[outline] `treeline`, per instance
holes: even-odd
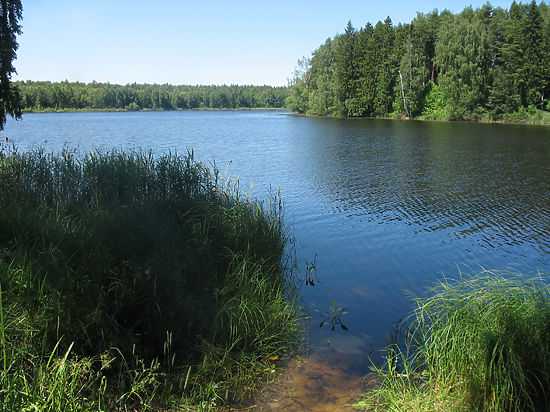
[[[468,8],[456,15],[448,11],[420,14],[409,24],[393,25],[389,17],[373,26],[369,23],[357,30],[349,22],[344,33],[329,39],[314,52],[310,60],[301,61],[295,76],[288,101],[290,108],[301,113],[349,117],[380,116],[438,119],[497,120],[511,117],[548,116],[542,110],[550,111],[550,7],[544,3],[538,4],[534,1],[529,4],[513,3],[509,9],[495,8],[488,4],[478,9]]]
[[[210,108],[230,109],[243,108],[277,108],[284,107],[288,92],[287,87],[225,85],[219,86],[185,86],[141,84],[120,85],[105,83],[96,83],[33,81],[16,82],[21,94],[21,106],[27,111],[86,109],[149,110],[168,110]]]

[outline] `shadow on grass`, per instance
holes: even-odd
[[[221,182],[217,171],[208,169],[188,155],[169,154],[157,157],[145,152],[90,153],[82,158],[66,151],[58,155],[35,151],[27,153],[13,153],[0,155],[0,282],[3,297],[1,332],[3,363],[1,378],[3,396],[12,411],[36,405],[37,410],[122,410],[176,405],[181,408],[204,409],[246,398],[271,372],[270,356],[286,356],[299,341],[298,314],[292,295],[293,287],[282,258],[286,240],[282,222],[280,198],[275,197],[266,205],[242,197],[235,188]]]

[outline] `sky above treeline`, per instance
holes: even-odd
[[[276,0],[204,0],[200,1],[172,0],[23,0],[24,13],[23,28],[17,62],[18,80],[91,81],[118,83],[227,84],[286,85],[299,58],[307,56],[327,38],[343,31],[348,19],[357,27],[389,17],[396,23],[410,21],[416,13],[447,9],[456,12],[470,5],[477,7],[484,4],[486,0],[422,0],[373,1],[359,0]],[[508,7],[512,0],[490,2],[495,6]]]

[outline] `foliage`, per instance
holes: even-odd
[[[356,29],[349,22],[344,33],[329,39],[312,53],[311,64],[290,90],[294,101],[302,102],[299,112],[317,115],[333,115],[347,117],[397,117],[469,120],[506,120],[506,115],[532,106],[539,110],[546,110],[550,87],[550,12],[547,4],[533,1],[529,4],[513,3],[509,9],[495,8],[488,3],[477,10],[469,7],[456,14],[447,11],[418,14],[410,23],[394,26],[390,18]],[[443,95],[445,107],[440,106]]]
[[[447,98],[448,109],[450,120],[475,118],[476,110],[484,106],[486,98],[486,89],[488,70],[488,57],[485,30],[481,13],[477,13],[470,9],[466,9],[462,14],[446,18],[439,33],[437,42],[435,64],[440,68],[438,83]]]
[[[299,113],[305,113],[307,107],[307,103],[304,96],[305,82],[306,82],[305,77],[307,71],[309,67],[309,61],[306,59],[302,59],[298,61],[298,66],[295,71],[293,77],[290,82],[290,87],[289,94],[286,101],[287,106],[293,111]]]
[[[361,405],[369,410],[415,410],[492,411],[497,412],[549,410],[550,401],[550,285],[543,277],[527,281],[512,275],[504,276],[492,273],[484,273],[478,277],[443,283],[436,289],[434,296],[419,300],[414,318],[408,329],[406,350],[393,346],[388,349],[386,367],[376,369],[381,385],[367,394]]]
[[[81,110],[85,109],[156,110],[168,110],[210,108],[230,109],[243,108],[279,108],[285,106],[289,88],[284,87],[227,85],[219,86],[175,86],[171,85],[137,84],[120,85],[105,83],[49,82],[25,81],[16,83],[20,91],[23,109],[27,111],[43,111],[76,109]]]
[[[349,103],[355,93],[356,65],[355,48],[356,34],[355,30],[350,21],[349,21],[344,34],[340,39],[339,46],[336,50],[335,62],[336,80],[338,100],[344,102],[344,106],[347,113],[354,110],[349,108]]]
[[[21,115],[19,90],[11,80],[16,71],[12,63],[16,59],[18,47],[17,36],[22,33],[20,22],[22,18],[22,6],[20,0],[0,0],[0,100],[0,131],[2,131],[8,115],[19,119]]]
[[[445,94],[438,84],[432,83],[430,86],[429,92],[427,93],[425,101],[424,109],[422,113],[422,118],[430,120],[446,120],[449,118],[447,100]]]
[[[504,121],[513,123],[533,125],[546,125],[550,123],[550,112],[547,111],[537,110],[533,105],[528,108],[520,107],[520,109],[514,112],[504,114],[502,117]]]
[[[66,151],[58,155],[38,151],[0,155],[0,282],[4,304],[0,333],[4,362],[1,390],[16,410],[141,410],[153,405],[177,404],[208,407],[242,399],[267,378],[275,367],[267,359],[286,355],[298,340],[297,313],[282,258],[285,241],[279,202],[265,205],[242,198],[232,186],[221,183],[217,171],[211,171],[188,156],[169,154],[154,158],[150,153],[134,152],[91,153],[82,157]]]

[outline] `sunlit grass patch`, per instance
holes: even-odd
[[[526,281],[518,276],[485,272],[478,276],[459,281],[442,283],[431,297],[419,300],[408,332],[406,349],[391,347],[387,353],[386,367],[376,369],[382,385],[368,393],[359,406],[376,410],[393,410],[512,411],[541,411],[550,408],[550,287],[545,276]]]

